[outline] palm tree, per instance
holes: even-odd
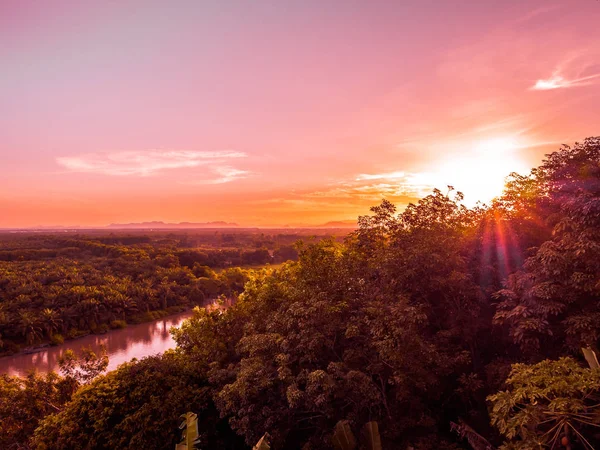
[[[137,311],[137,306],[135,301],[126,295],[120,292],[113,292],[109,300],[109,307],[116,315],[120,316],[125,321],[127,313]]]
[[[172,288],[174,283],[168,281],[166,277],[161,280],[160,284],[158,284],[157,289],[157,293],[160,300],[162,309],[166,309],[169,305],[169,299],[172,295]]]
[[[74,303],[78,303],[82,301],[86,298],[87,290],[85,286],[73,286],[68,290],[68,294],[73,304]]]
[[[10,320],[8,315],[5,311],[4,303],[0,303],[0,350],[3,346],[2,337],[4,329],[10,324]]]
[[[47,337],[50,338],[54,332],[60,328],[62,321],[58,312],[49,308],[47,308],[42,311],[41,316],[41,320],[44,328],[46,332]]]
[[[132,284],[128,292],[129,296],[136,301],[139,308],[144,308],[146,312],[153,310],[158,308],[154,291],[152,288],[152,281],[144,279],[136,283]]]
[[[76,305],[76,309],[80,315],[80,326],[89,326],[93,323],[98,323],[99,319],[101,313],[102,305],[97,299],[89,298],[82,301]]]
[[[31,344],[37,340],[41,339],[43,334],[38,319],[33,312],[25,310],[20,310],[18,314],[19,318],[18,323],[18,328],[20,333],[26,340],[27,344]]]

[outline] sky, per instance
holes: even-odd
[[[355,219],[386,197],[401,208],[438,188],[450,185],[465,193],[465,202],[487,201],[501,192],[504,177],[513,171],[524,173],[541,162],[545,153],[600,133],[600,2],[596,0],[477,0],[329,1],[221,0],[0,0],[0,227],[89,226],[148,221],[189,222],[227,221],[246,226],[316,225],[331,221]]]

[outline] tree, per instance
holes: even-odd
[[[90,450],[132,448],[142,448],[146,450],[160,450],[174,447],[179,440],[176,430],[180,422],[179,416],[190,410],[196,411],[200,426],[198,448],[217,448],[227,450],[240,449],[240,441],[219,417],[213,405],[205,374],[184,357],[168,351],[165,355],[150,357],[122,364],[119,368],[81,387],[71,400],[59,413],[47,416],[36,430],[31,445],[36,450],[68,450],[85,447]]]
[[[373,286],[364,282],[365,271],[354,272],[353,254],[347,254],[341,246],[329,241],[301,248],[299,263],[287,265],[275,273],[256,277],[247,284],[245,291],[236,304],[222,313],[202,313],[176,333],[178,344],[196,361],[209,369],[209,376],[217,385],[215,401],[222,415],[228,418],[232,428],[245,437],[247,445],[253,445],[266,431],[271,435],[273,445],[282,448],[305,443],[315,448],[329,448],[333,427],[339,420],[347,420],[360,425],[376,418],[385,429],[388,441],[397,444],[415,441],[436,428],[435,416],[429,408],[441,398],[440,379],[468,360],[463,352],[447,355],[440,353],[427,331],[427,318],[419,307],[410,305],[406,297],[374,297]]]
[[[597,428],[600,428],[600,369],[591,369],[583,368],[572,358],[561,358],[557,361],[545,360],[535,365],[515,364],[506,382],[509,389],[487,397],[492,404],[491,421],[508,440],[502,449],[518,449],[555,448],[561,445],[568,448],[582,448],[591,449],[598,448]]]
[[[0,375],[0,448],[7,449],[27,448],[28,443],[38,425],[39,421],[48,415],[60,411],[70,397],[70,385],[54,373],[42,375],[35,373],[30,373],[25,377],[13,377],[5,375]]]
[[[527,259],[522,269],[509,276],[505,288],[496,294],[499,302],[495,319],[497,323],[508,325],[514,341],[531,355],[541,351],[547,355],[558,356],[564,347],[573,352],[584,346],[596,346],[600,337],[600,284],[597,277],[600,272],[600,168],[600,138],[588,138],[585,142],[549,155],[540,168],[532,172],[532,176],[538,186],[537,190],[552,206],[555,213],[545,219],[553,234],[552,239],[542,243],[533,256]]]
[[[42,338],[42,328],[39,321],[38,317],[32,311],[22,310],[19,313],[19,317],[18,328],[21,335],[25,337],[27,344],[31,344],[38,340]]]
[[[45,308],[41,314],[41,321],[45,330],[47,338],[51,338],[54,332],[60,328],[62,321],[58,312],[54,310],[49,308]]]
[[[80,354],[76,355],[71,349],[66,350],[60,358],[58,362],[61,372],[70,385],[73,394],[80,385],[88,383],[106,370],[109,360],[105,349],[102,345],[100,355],[97,355],[89,346],[82,349]]]

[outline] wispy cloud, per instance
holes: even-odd
[[[306,199],[319,200],[340,200],[361,203],[374,204],[385,198],[397,202],[405,204],[430,193],[433,185],[419,173],[407,173],[399,171],[385,173],[359,174],[352,180],[335,183],[319,190],[296,194]]]
[[[223,181],[240,175],[239,171],[230,167],[220,166],[227,160],[246,157],[246,153],[235,151],[196,151],[174,150],[150,150],[148,151],[130,151],[88,154],[77,156],[55,158],[56,162],[63,167],[72,172],[100,174],[114,176],[151,176],[163,171],[168,170],[199,167],[208,165],[217,166],[214,170],[222,176]]]
[[[181,184],[193,185],[212,184],[221,184],[226,183],[240,179],[247,178],[251,173],[250,171],[242,170],[229,166],[219,166],[211,168],[211,170],[216,176],[216,178],[201,179],[197,180],[186,181],[182,181]]]
[[[402,179],[406,177],[405,172],[399,171],[395,172],[388,173],[372,174],[359,174],[356,178],[357,181],[365,180],[369,180],[392,179]]]
[[[545,15],[551,12],[555,12],[559,9],[563,9],[566,5],[559,3],[543,6],[532,10],[522,16],[518,18],[513,22],[516,24],[522,24]]]
[[[600,74],[596,74],[588,76],[572,79],[567,79],[556,73],[547,79],[539,79],[531,89],[534,90],[551,90],[565,88],[584,86],[593,84],[595,79],[599,78]]]
[[[250,173],[249,171],[237,169],[229,166],[219,167],[215,168],[215,172],[222,177],[212,181],[215,184],[226,183],[237,179],[246,178]]]

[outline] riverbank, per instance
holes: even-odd
[[[17,344],[11,342],[11,348],[4,352],[0,351],[0,359],[8,357],[12,357],[20,355],[28,355],[38,353],[51,348],[60,346],[90,336],[101,336],[115,330],[127,328],[129,326],[154,322],[161,319],[166,319],[172,316],[187,312],[191,312],[194,307],[199,306],[206,306],[215,300],[191,306],[187,305],[174,305],[166,309],[150,311],[132,316],[126,320],[114,320],[109,323],[100,324],[95,331],[91,329],[87,330],[74,330],[77,332],[64,338],[60,335],[60,339],[43,341],[33,346],[21,347]]]
[[[144,357],[163,352],[177,346],[170,333],[170,328],[179,326],[194,313],[189,307],[186,311],[164,317],[155,321],[129,325],[125,328],[111,330],[101,335],[92,334],[68,341],[60,345],[41,348],[32,353],[21,353],[0,358],[0,374],[24,376],[32,370],[42,373],[55,372],[59,370],[58,362],[65,350],[70,349],[77,353],[84,347],[88,347],[97,352],[104,348],[109,358],[109,365],[107,370],[115,370],[117,366],[134,358],[140,359]]]

